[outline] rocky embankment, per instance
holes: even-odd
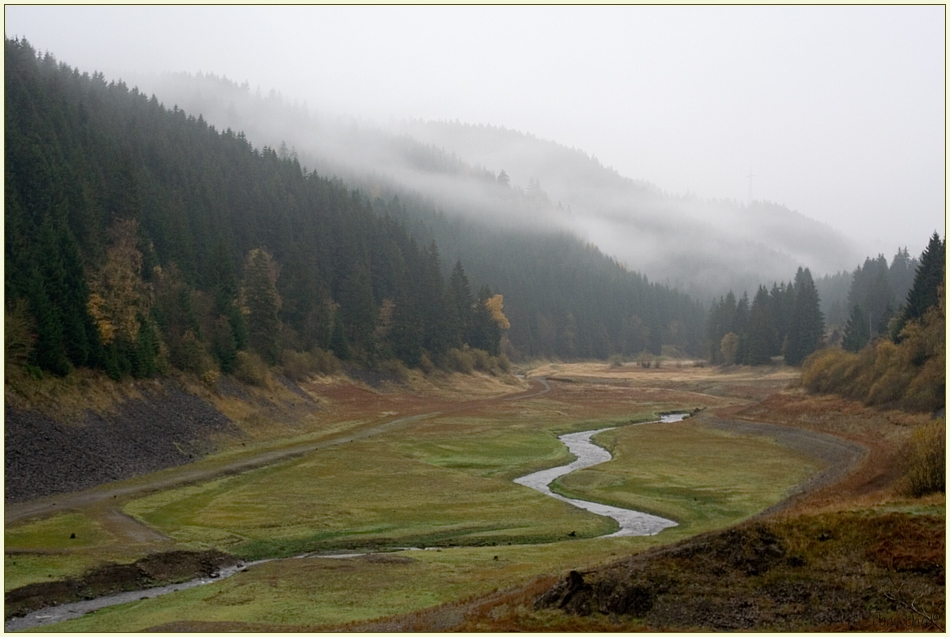
[[[23,410],[5,406],[5,503],[14,503],[54,494],[81,490],[102,484],[188,463],[214,450],[214,440],[222,437],[242,435],[238,427],[209,404],[179,388],[167,387],[143,392],[143,397],[123,401],[107,416],[88,412],[77,422],[68,423],[58,422],[36,410]]]

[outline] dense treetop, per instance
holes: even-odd
[[[293,153],[252,147],[242,133],[217,129],[175,107],[170,109],[120,82],[106,82],[101,74],[88,75],[35,52],[25,40],[5,40],[5,259],[6,323],[19,327],[7,339],[7,352],[20,351],[25,364],[62,375],[75,366],[100,367],[114,375],[150,376],[171,366],[201,374],[232,371],[252,354],[268,365],[280,362],[293,352],[327,353],[369,365],[393,357],[413,366],[468,346],[496,355],[503,353],[579,357],[655,351],[668,344],[699,352],[704,309],[686,296],[649,282],[575,238],[557,234],[519,234],[461,223],[409,191],[401,198],[377,192],[373,198],[301,167]]]

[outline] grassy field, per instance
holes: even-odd
[[[728,434],[688,422],[667,425],[637,424],[663,411],[750,403],[729,388],[711,393],[696,390],[700,383],[716,385],[717,377],[703,370],[694,370],[688,387],[670,374],[606,384],[594,381],[552,384],[552,392],[520,401],[487,400],[451,413],[424,418],[400,428],[265,467],[188,486],[168,489],[123,503],[123,511],[171,539],[164,548],[220,549],[248,559],[285,557],[313,551],[438,547],[344,559],[294,558],[268,562],[215,584],[108,609],[51,627],[57,631],[138,630],[178,621],[237,622],[246,628],[326,626],[410,612],[529,582],[537,577],[593,567],[629,553],[735,523],[776,502],[818,467],[766,438]],[[96,516],[74,513],[7,527],[6,548],[66,551],[57,555],[6,555],[5,581],[20,584],[75,574],[97,558],[130,561],[156,546],[131,546],[97,525]],[[614,531],[617,524],[510,482],[514,477],[571,460],[557,434],[617,425],[597,439],[615,454],[611,462],[561,479],[559,488],[572,495],[654,513],[676,520],[680,525],[649,538],[595,538]],[[753,378],[728,378],[729,384],[780,387],[787,381],[780,375],[760,374]],[[360,414],[378,413],[405,397],[380,395],[377,403]],[[343,422],[345,402],[335,395],[336,417]]]
[[[598,435],[593,440],[608,449],[614,457],[613,461],[564,476],[555,483],[556,491],[569,497],[598,501],[625,508],[643,511],[678,521],[684,531],[692,534],[720,527],[755,514],[785,497],[791,488],[803,482],[820,467],[805,457],[783,448],[768,438],[757,436],[741,436],[711,429],[693,421],[687,420],[679,423],[651,424],[618,428]]]

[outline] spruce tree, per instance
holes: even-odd
[[[472,334],[469,342],[472,347],[484,350],[493,355],[499,355],[500,348],[501,329],[493,317],[488,302],[494,297],[488,285],[483,285],[479,292],[475,306]]]
[[[769,363],[772,344],[775,338],[774,334],[775,330],[771,320],[771,315],[769,305],[769,292],[764,286],[760,286],[752,304],[749,317],[747,336],[745,340],[745,362],[751,365],[760,365]]]
[[[932,236],[928,245],[921,256],[912,288],[908,294],[905,309],[902,318],[903,323],[921,318],[929,308],[936,304],[938,300],[938,288],[943,282],[945,262],[945,241],[940,239],[939,234],[935,232]]]
[[[280,298],[276,289],[277,269],[270,254],[261,247],[249,251],[245,269],[244,294],[244,305],[247,318],[248,340],[251,349],[260,355],[268,364],[276,364],[279,354],[279,320]]]
[[[455,265],[449,278],[447,291],[449,308],[453,334],[453,343],[457,345],[467,341],[473,320],[473,309],[474,301],[466,274],[460,260],[458,260]]]
[[[854,305],[850,316],[846,324],[844,336],[842,342],[842,348],[850,352],[859,352],[870,340],[870,325],[867,313],[858,305]]]
[[[785,360],[787,364],[796,366],[801,365],[805,358],[819,347],[824,331],[823,317],[820,308],[820,301],[809,270],[799,268],[796,274],[794,287],[795,291],[795,300],[789,328],[785,353]]]

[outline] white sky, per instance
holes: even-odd
[[[22,38],[79,70],[121,77],[123,70],[210,72],[325,109],[382,119],[412,117],[504,126],[581,149],[627,176],[650,181],[669,192],[745,201],[752,196],[778,202],[851,235],[871,253],[883,252],[889,259],[899,244],[919,255],[933,230],[945,233],[945,10],[943,6],[777,7],[374,7],[6,6],[5,34]]]

